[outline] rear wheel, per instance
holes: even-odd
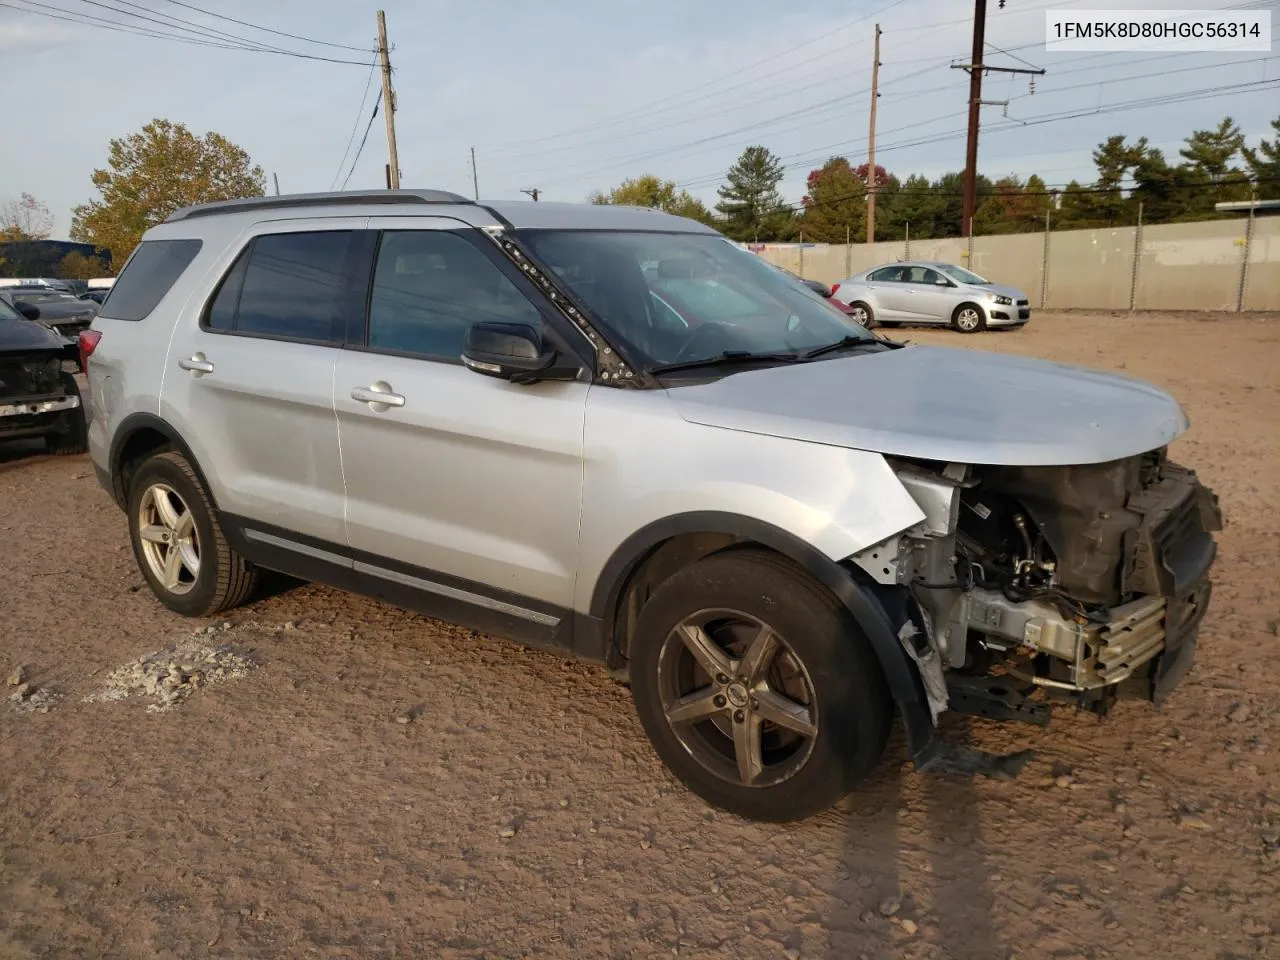
[[[828,808],[861,781],[883,754],[890,718],[890,698],[873,651],[836,599],[787,562],[767,553],[746,550],[714,555],[676,573],[660,587],[642,610],[631,647],[631,687],[641,722],[661,759],[690,789],[711,804],[752,819],[779,821],[800,819]]]
[[[56,433],[48,434],[45,439],[47,448],[53,455],[64,456],[76,455],[86,453],[88,448],[86,416],[82,401],[77,406],[64,412],[63,417],[62,429]],[[80,400],[81,396],[78,384],[72,374],[64,372],[60,374],[64,394],[69,397],[73,396]]]
[[[980,308],[971,303],[964,303],[957,307],[952,316],[952,327],[961,333],[973,333],[985,329],[986,325],[985,317]]]
[[[173,611],[192,617],[210,616],[243,603],[253,590],[258,572],[234,551],[226,541],[209,498],[192,466],[180,453],[169,451],[150,457],[136,471],[131,482],[128,503],[129,530],[138,566],[158,599]]]
[[[868,329],[874,329],[877,325],[877,321],[873,310],[870,305],[863,301],[855,301],[850,304],[851,310],[849,315],[858,323]]]

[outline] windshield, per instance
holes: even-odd
[[[983,285],[989,282],[984,278],[963,268],[952,265],[937,265],[937,269],[959,283]]]
[[[871,334],[752,253],[737,248],[718,235],[635,232],[533,231],[520,233],[533,253],[577,295],[599,320],[606,332],[647,366],[710,359],[726,352],[741,351],[753,354],[798,354],[851,336],[873,341]]]

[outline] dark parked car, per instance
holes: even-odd
[[[107,289],[91,289],[79,295],[79,299],[92,301],[97,304],[101,305],[110,291]]]
[[[64,362],[73,359],[78,363],[77,346],[38,322],[34,322],[12,308],[6,298],[0,298],[0,441],[43,436],[50,451],[57,454],[82,454],[87,448],[87,429],[79,387],[73,374],[64,370]]]
[[[88,328],[97,313],[97,304],[89,300],[83,300],[71,294],[45,288],[8,287],[0,290],[0,299],[28,318],[33,319],[69,340],[74,341],[80,332]],[[35,307],[39,317],[31,317],[29,311],[23,309],[23,304]]]

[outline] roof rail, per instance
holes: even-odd
[[[329,192],[257,197],[213,202],[188,206],[174,211],[163,221],[169,223],[198,217],[254,210],[365,204],[474,204],[473,200],[448,191],[438,190],[381,190],[369,191]]]

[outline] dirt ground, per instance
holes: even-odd
[[[127,545],[125,519],[96,484],[87,458],[55,459],[30,450],[0,454],[0,681],[21,663],[47,712],[8,701],[14,687],[0,687],[0,960],[34,957],[793,958],[1246,958],[1280,956],[1280,444],[1280,318],[1043,314],[1022,331],[965,337],[941,331],[898,331],[906,339],[1036,355],[1126,372],[1168,387],[1188,409],[1193,429],[1173,450],[1219,492],[1226,517],[1215,594],[1195,668],[1163,709],[1124,703],[1105,721],[1063,710],[1047,728],[950,723],[952,731],[990,749],[1038,748],[1037,759],[1011,783],[922,777],[907,766],[900,737],[871,783],[829,814],[789,827],[752,824],[709,809],[665,773],[640,731],[627,691],[592,666],[558,660],[317,586],[283,590],[219,621],[187,621],[163,610],[144,586]],[[171,705],[147,670],[166,672],[169,660],[208,681]]]

